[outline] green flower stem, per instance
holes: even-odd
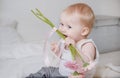
[[[53,28],[56,26],[48,19],[47,19],[37,8],[35,13],[33,10],[31,10],[34,15],[39,19],[51,26]],[[83,67],[87,67],[85,66],[90,65],[84,61],[79,52],[75,49],[73,45],[69,45],[69,48],[71,52],[73,60],[75,60],[76,55],[78,55],[81,60],[84,64],[83,63]],[[56,32],[61,38],[65,39],[65,36],[58,30],[56,30]]]

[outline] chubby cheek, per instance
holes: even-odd
[[[70,38],[75,39],[76,38],[76,34],[75,33],[69,32],[68,35]]]
[[[81,36],[79,32],[75,33],[73,35],[74,40],[78,40],[80,37]]]
[[[60,27],[57,29],[61,32],[62,32],[62,28]]]

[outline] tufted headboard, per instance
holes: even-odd
[[[93,39],[95,42],[97,46],[100,53],[108,52],[120,50],[120,19],[119,17],[107,16],[96,16],[96,19],[95,24],[91,33],[89,37]]]

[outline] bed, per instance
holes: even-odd
[[[8,19],[6,20],[0,19],[0,78],[24,78],[30,74],[30,73],[34,73],[38,71],[42,66],[46,66],[44,64],[43,58],[44,54],[42,51],[43,51],[43,42],[35,43],[25,42],[20,34],[17,30],[17,23],[19,23],[15,20]],[[116,77],[120,77],[120,62],[119,58],[120,54],[120,40],[119,42],[120,36],[118,36],[120,33],[120,26],[118,26],[118,21],[116,25],[115,22],[119,20],[115,20],[113,23],[108,26],[109,23],[105,24],[101,26],[101,23],[96,25],[100,25],[95,27],[94,27],[93,31],[90,36],[95,42],[100,52],[100,61],[97,67],[97,70],[95,76],[97,78],[103,78]],[[50,65],[54,66],[58,66],[58,59],[57,59],[51,54],[49,54],[53,63]],[[105,18],[104,20],[98,19],[101,21],[99,22],[107,20],[109,18]],[[110,35],[107,34],[110,33]],[[109,44],[109,48],[108,45],[108,43]],[[50,51],[49,48],[48,51]],[[109,19],[111,19],[110,17]],[[114,18],[116,19],[118,18]],[[108,42],[112,42],[110,43]],[[98,23],[98,20],[97,21]],[[113,24],[114,23],[114,26]],[[100,33],[101,32],[103,33]],[[102,35],[103,34],[105,35]],[[101,43],[103,44],[100,44]]]

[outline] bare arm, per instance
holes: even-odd
[[[96,49],[95,51],[95,45],[94,47],[93,43],[89,42],[89,43],[84,44],[82,47],[83,56],[82,56],[85,60],[87,62],[94,61],[95,55],[96,51],[95,53]]]

